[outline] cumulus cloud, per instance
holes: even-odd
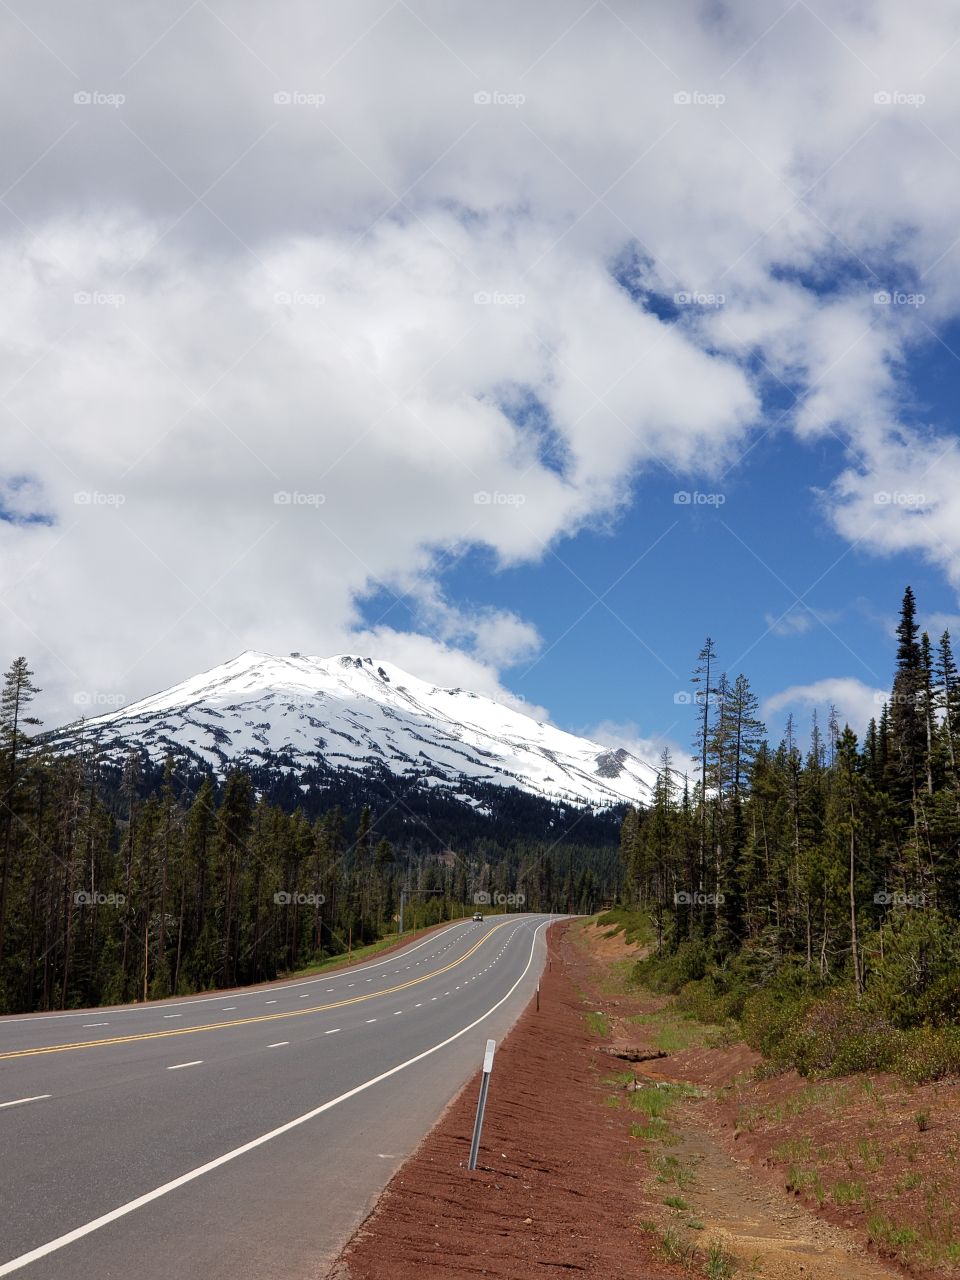
[[[794,685],[766,699],[762,708],[765,716],[786,710],[794,711],[804,708],[813,708],[825,713],[831,705],[836,708],[841,725],[847,721],[858,734],[863,734],[871,718],[878,718],[883,704],[889,697],[889,691],[872,688],[854,677],[832,677],[804,685]]]
[[[557,538],[617,514],[648,467],[705,475],[734,464],[757,426],[842,438],[852,461],[823,499],[826,517],[847,537],[878,552],[919,550],[960,586],[960,465],[942,429],[905,427],[900,382],[904,359],[960,305],[955,219],[960,170],[949,144],[959,102],[953,10],[936,0],[917,13],[891,0],[815,13],[809,6],[752,0],[716,13],[694,3],[455,7],[437,0],[335,0],[323,8],[293,0],[275,14],[252,2],[141,6],[134,20],[107,4],[53,0],[26,23],[1,16],[10,54],[0,104],[17,125],[2,140],[8,220],[0,236],[0,338],[4,447],[0,479],[0,637],[7,652],[29,652],[44,669],[51,717],[91,686],[131,698],[245,649],[355,650],[368,597],[412,600],[417,635],[372,623],[393,659],[440,683],[450,671],[490,687],[540,643],[528,621],[510,612],[441,598],[441,570],[471,545],[486,545],[502,565],[536,561]],[[762,423],[762,393],[770,385],[797,397],[780,421]]]

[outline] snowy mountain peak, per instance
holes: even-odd
[[[431,685],[383,659],[347,654],[313,658],[297,652],[279,656],[248,649],[223,664],[123,708],[56,731],[46,739],[56,750],[74,747],[80,737],[117,761],[137,746],[158,762],[170,753],[208,763],[220,774],[240,760],[295,769],[316,765],[361,772],[375,767],[429,787],[444,787],[469,802],[471,783],[510,786],[560,802],[591,807],[647,801],[655,778],[655,770],[622,748],[612,749],[540,722],[483,694]]]

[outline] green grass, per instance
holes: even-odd
[[[305,967],[286,972],[282,976],[282,980],[313,975],[337,968],[346,967],[366,960],[401,942],[405,945],[416,940],[440,926],[433,925],[417,930],[406,930],[402,936],[392,933],[372,943],[354,948],[350,954],[345,952],[326,957],[322,960]],[[456,920],[443,923],[456,923]]]
[[[665,1119],[661,1117],[651,1117],[646,1124],[631,1124],[630,1133],[632,1137],[643,1140],[660,1142],[666,1144],[675,1143],[678,1139],[672,1134]]]
[[[660,1243],[660,1252],[667,1261],[687,1266],[692,1263],[695,1253],[694,1247],[683,1239],[679,1232],[671,1226],[663,1232]]]
[[[916,1231],[909,1227],[898,1227],[888,1218],[882,1214],[874,1214],[867,1219],[867,1229],[870,1240],[876,1244],[890,1246],[903,1246],[915,1243],[918,1237]]]
[[[676,1195],[672,1195],[664,1198],[664,1204],[668,1207],[682,1211],[687,1211],[690,1206],[681,1196]]]
[[[685,1098],[702,1096],[700,1091],[692,1086],[682,1084],[662,1083],[645,1085],[629,1093],[630,1105],[633,1110],[641,1112],[652,1119],[665,1117],[676,1102]]]
[[[629,944],[642,944],[651,941],[653,936],[652,924],[647,914],[641,911],[632,911],[622,908],[615,908],[599,915],[591,921],[587,921],[585,927],[593,924],[606,930],[605,936],[610,937],[620,933],[624,934],[625,941]]]
[[[837,1205],[848,1205],[861,1202],[865,1197],[864,1183],[856,1181],[839,1180],[832,1188],[830,1193],[832,1201]]]
[[[676,1157],[672,1155],[658,1156],[655,1162],[655,1166],[657,1173],[657,1180],[662,1183],[675,1183],[679,1190],[683,1191],[695,1181],[695,1173],[689,1166],[685,1165]]]
[[[722,1026],[698,1021],[691,1015],[668,1007],[653,1013],[643,1013],[631,1016],[625,1021],[635,1025],[649,1027],[654,1048],[668,1054],[678,1053],[693,1048],[711,1048],[726,1047],[740,1038],[734,1025]]]
[[[820,1205],[824,1203],[825,1193],[819,1172],[814,1169],[805,1169],[795,1165],[790,1168],[787,1181],[787,1188],[802,1194],[807,1193],[812,1194]]]
[[[728,1250],[722,1241],[715,1240],[709,1243],[708,1248],[705,1274],[709,1280],[729,1280],[734,1275],[736,1268],[735,1258]]]
[[[633,1084],[636,1078],[632,1071],[626,1071],[622,1072],[617,1072],[612,1075],[604,1077],[602,1081],[603,1085],[609,1087],[618,1086],[622,1088]]]
[[[861,1139],[857,1143],[857,1151],[864,1165],[868,1172],[877,1172],[883,1166],[886,1154],[881,1143],[875,1140]]]
[[[610,1034],[610,1026],[608,1016],[602,1012],[590,1012],[585,1015],[588,1027],[591,1033],[597,1036],[605,1038],[609,1038]]]
[[[808,1136],[800,1139],[785,1141],[774,1147],[772,1153],[774,1158],[785,1163],[792,1163],[810,1159],[812,1152],[812,1141]]]

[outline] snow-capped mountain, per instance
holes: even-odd
[[[484,695],[433,686],[382,660],[345,655],[323,658],[247,651],[223,665],[121,709],[57,730],[46,738],[55,749],[75,748],[79,738],[118,763],[137,745],[159,763],[170,753],[209,763],[218,773],[241,760],[296,770],[315,765],[361,772],[378,767],[426,786],[441,787],[470,803],[472,782],[512,787],[558,802],[593,807],[648,800],[656,770],[623,749],[611,749],[533,719]]]

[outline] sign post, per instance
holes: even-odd
[[[482,1078],[474,1129],[471,1145],[468,1168],[471,1172],[476,1170],[482,1127],[490,1077],[492,1069],[496,1043],[494,1039],[488,1039],[486,1045],[482,1070]]]

